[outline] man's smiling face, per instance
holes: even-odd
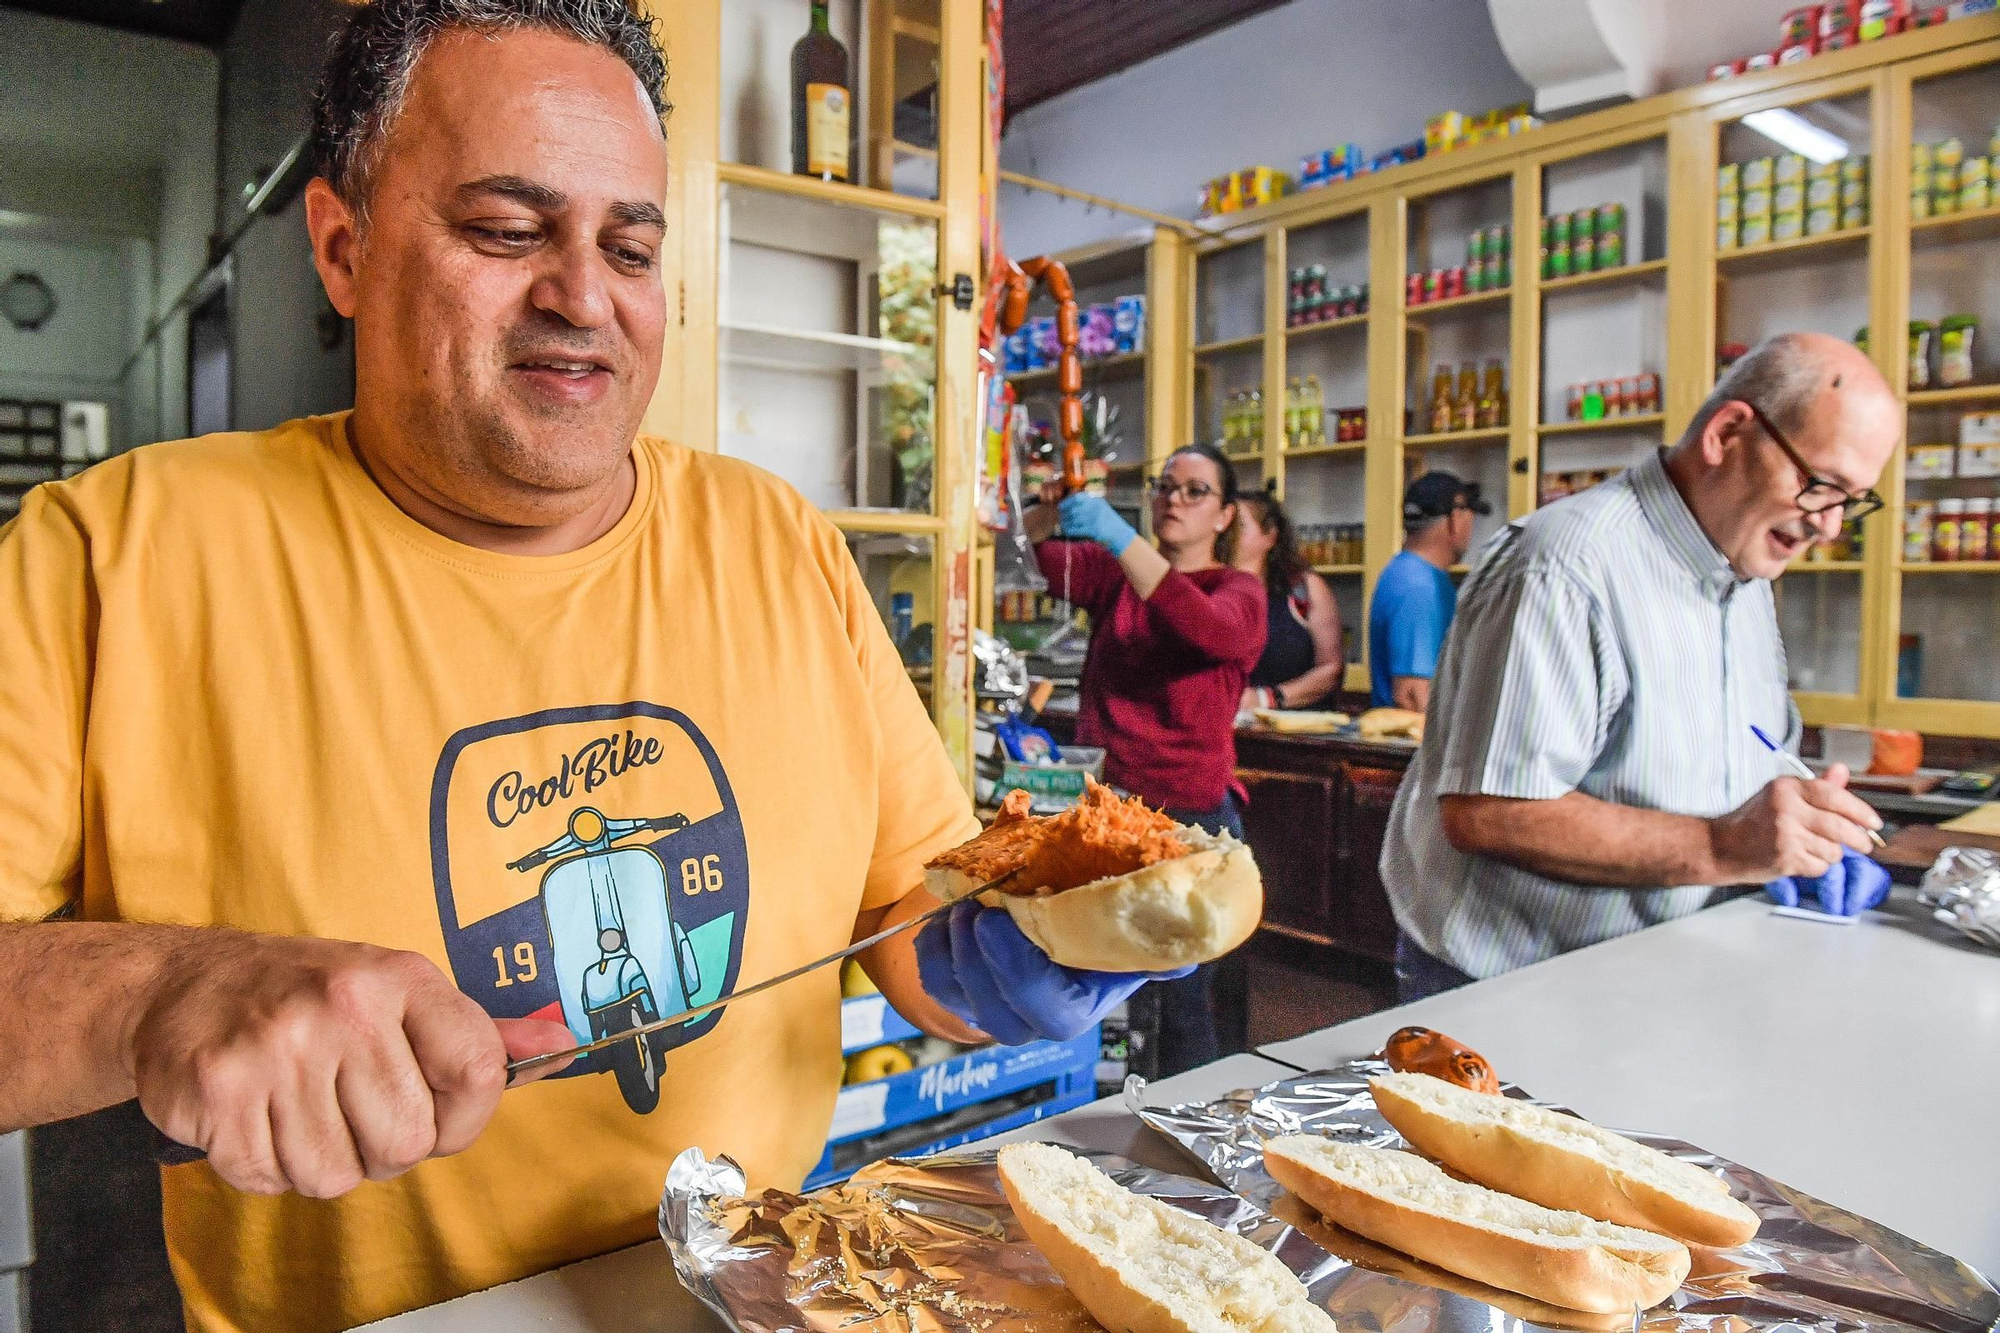
[[[397,472],[450,508],[492,523],[534,523],[563,508],[566,497],[598,487],[622,466],[658,378],[666,306],[659,273],[667,163],[659,119],[630,69],[612,53],[554,33],[530,29],[494,35],[459,30],[437,37],[418,62],[404,103],[375,151],[348,272],[328,275],[329,294],[356,327],[357,422]]]

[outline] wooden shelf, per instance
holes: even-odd
[[[1365,565],[1357,563],[1347,564],[1316,565],[1312,567],[1313,571],[1325,576],[1362,575],[1365,571]]]
[[[1403,436],[1402,442],[1405,447],[1448,447],[1458,445],[1480,445],[1506,441],[1510,438],[1511,427],[1502,427],[1435,433],[1429,433]]]
[[[1614,432],[1629,429],[1650,429],[1662,426],[1666,420],[1663,413],[1611,416],[1595,420],[1551,423],[1546,423],[1537,427],[1537,432],[1544,437]]]
[[[1559,277],[1540,280],[1539,285],[1543,293],[1561,292],[1607,285],[1619,282],[1645,279],[1665,274],[1667,267],[1665,258]]]
[[[1789,563],[1786,570],[1787,574],[1796,573],[1860,573],[1865,567],[1864,562],[1859,560],[1802,560]]]
[[[1142,351],[1083,361],[1083,374],[1086,388],[1093,382],[1103,382],[1124,379],[1143,372],[1146,356]],[[1045,382],[1054,383],[1058,374],[1057,368],[1051,367],[1011,374],[1006,377],[1008,382],[1019,387],[1032,387]]]
[[[1718,270],[1753,270],[1784,267],[1813,262],[1825,253],[1857,248],[1864,249],[1873,227],[1864,226],[1797,238],[1717,251],[1716,260]]]
[[[1287,338],[1303,337],[1351,328],[1365,327],[1370,316],[1365,312],[1358,314],[1320,322],[1287,327],[1285,331]]]
[[[2000,205],[1984,209],[1951,213],[1912,220],[1909,225],[1913,244],[1948,244],[2000,235]]]
[[[1455,312],[1508,301],[1513,293],[1510,287],[1496,290],[1481,291],[1447,299],[1406,305],[1404,310],[1409,318],[1426,318],[1432,315]]]
[[[1901,562],[1899,568],[1903,574],[1938,573],[2000,573],[2000,560],[1974,561]]]
[[[1908,405],[1913,408],[1938,405],[1949,405],[1987,401],[2000,401],[2000,382],[1992,383],[1955,386],[1947,388],[1912,391],[1907,396]]]
[[[1194,345],[1192,350],[1195,357],[1239,352],[1255,348],[1261,349],[1265,335],[1259,333],[1241,337]]]
[[[1133,462],[1112,462],[1106,464],[1107,473],[1111,475],[1144,470],[1146,463],[1141,461]]]
[[[880,371],[885,357],[914,358],[930,355],[929,349],[895,340],[835,332],[749,324],[721,324],[720,350],[723,361],[798,371]]]
[[[1376,442],[1368,440],[1363,441],[1335,442],[1325,444],[1299,447],[1288,447],[1282,451],[1283,457],[1290,459],[1303,459],[1349,455],[1361,455]]]
[[[1233,463],[1253,463],[1261,465],[1263,461],[1262,450],[1233,452],[1222,450],[1223,456]]]
[[[892,191],[823,180],[814,177],[785,173],[741,163],[721,162],[716,164],[717,176],[722,182],[826,203],[943,221],[946,206],[936,200],[901,194]]]

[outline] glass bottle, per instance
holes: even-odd
[[[848,53],[844,45],[829,32],[828,0],[812,0],[809,31],[791,49],[792,151],[794,173],[831,181],[850,182],[850,156],[852,101]]]
[[[1324,427],[1325,406],[1323,389],[1316,375],[1309,374],[1305,379],[1305,431],[1307,443],[1312,446],[1320,446],[1327,443]]]
[[[1453,410],[1452,377],[1449,363],[1440,362],[1437,366],[1431,394],[1429,426],[1431,433],[1443,433],[1452,430]]]
[[[1469,360],[1462,362],[1459,370],[1453,408],[1452,429],[1460,431],[1471,430],[1477,427],[1478,385],[1478,371],[1475,361]]]

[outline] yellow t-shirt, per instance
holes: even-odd
[[[456,545],[398,511],[353,459],[342,415],[144,448],[32,493],[0,540],[0,916],[36,919],[71,901],[86,919],[197,923],[370,942],[425,954],[493,1014],[567,1020],[579,1038],[710,999],[846,945],[858,912],[894,901],[921,881],[921,861],[978,830],[968,802],[839,534],[788,487],[748,465],[640,438],[635,500],[614,530],[561,557],[513,557]],[[332,1201],[238,1195],[200,1164],[163,1170],[166,1235],[193,1330],[341,1329],[648,1238],[667,1164],[689,1144],[737,1158],[755,1186],[795,1187],[821,1153],[840,1079],[837,969],[826,969],[673,1033],[645,1062],[632,1042],[576,1071],[507,1093],[474,1147]]]

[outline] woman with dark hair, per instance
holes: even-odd
[[[1092,633],[1082,676],[1076,742],[1106,749],[1105,779],[1160,808],[1178,821],[1242,837],[1242,823],[1230,790],[1234,777],[1234,718],[1247,676],[1264,646],[1266,616],[1262,583],[1227,563],[1237,498],[1235,470],[1218,450],[1192,444],[1173,452],[1149,490],[1155,543],[1148,543],[1101,497],[1082,492],[1063,498],[1053,485],[1027,517],[1028,532],[1052,591],[1089,612]],[[1224,1054],[1215,1023],[1214,963],[1186,978],[1152,985],[1161,1010],[1159,1062],[1162,1076],[1206,1063]],[[1228,1008],[1240,1027],[1239,969],[1233,969]]]
[[[1304,708],[1325,699],[1339,687],[1344,667],[1341,626],[1336,599],[1326,581],[1311,569],[1299,551],[1294,524],[1275,495],[1268,490],[1240,497],[1233,565],[1263,582],[1267,597],[1267,635],[1263,652],[1251,672],[1241,703],[1242,708]]]

